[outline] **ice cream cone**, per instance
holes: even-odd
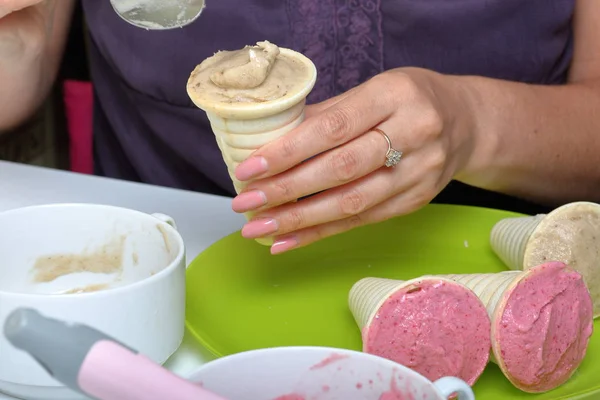
[[[306,98],[314,86],[317,74],[316,68],[312,61],[303,55],[292,50],[280,48],[280,56],[291,58],[307,67],[309,71],[306,81],[300,90],[274,100],[258,102],[208,102],[196,92],[193,83],[194,71],[190,77],[187,86],[188,95],[197,107],[205,111],[207,115],[235,189],[239,195],[250,182],[242,182],[237,179],[234,172],[237,166],[251,155],[254,151],[278,138],[283,136],[299,125],[304,120],[304,110]],[[257,239],[259,243],[267,245],[272,244],[272,239]],[[244,213],[248,220],[253,217],[253,213]]]
[[[494,314],[497,309],[502,299],[503,295],[509,291],[513,287],[526,275],[521,271],[504,271],[499,273],[490,273],[439,275],[435,275],[437,276],[457,282],[465,286],[474,292],[483,303],[491,319],[493,320]],[[492,362],[494,356],[492,353]]]
[[[533,232],[545,216],[543,213],[539,215],[532,216],[509,218],[501,220],[493,227],[490,240],[492,248],[501,260],[512,270],[523,270],[523,260],[527,243]]]
[[[281,111],[275,106],[268,108],[263,105],[266,103],[256,103],[258,118],[244,119],[226,118],[216,112],[207,111],[207,115],[235,188],[239,194],[249,183],[237,180],[234,172],[236,167],[250,156],[254,151],[278,138],[283,136],[296,127],[304,120],[304,114],[305,98],[303,97],[289,108]],[[267,114],[268,110],[276,114]],[[312,88],[314,82],[309,85]]]
[[[351,289],[349,296],[349,307],[354,317],[357,324],[361,330],[369,324],[375,316],[381,306],[393,293],[402,288],[411,285],[412,281],[407,281],[379,278],[364,278],[355,284]]]
[[[576,202],[564,205],[547,214],[528,217],[509,218],[500,221],[493,227],[490,238],[491,247],[498,256],[511,270],[525,270],[548,261],[561,261],[581,273],[591,294],[594,305],[594,317],[600,316],[600,205],[588,202]]]
[[[362,333],[363,343],[363,351],[389,359],[411,368],[432,380],[448,375],[457,376],[473,385],[487,365],[490,353],[490,320],[482,303],[469,289],[451,280],[441,277],[423,277],[406,281],[377,278],[366,278],[358,281],[349,292],[349,307]],[[426,306],[421,302],[425,299],[433,307],[440,305],[444,315],[439,318],[433,318],[427,313],[433,311],[431,307],[425,312]],[[462,346],[473,340],[477,342],[476,346]],[[401,296],[403,303],[400,307],[396,296]],[[443,360],[442,354],[447,354],[450,360]],[[439,332],[435,335],[429,335],[433,331]]]
[[[552,390],[567,381],[575,371],[584,357],[592,327],[592,302],[581,275],[559,262],[551,262],[530,268],[525,271],[507,271],[491,274],[440,275],[446,279],[450,279],[471,289],[485,305],[491,320],[491,332],[492,354],[490,359],[498,365],[506,377],[518,388],[524,391],[534,393]],[[535,373],[535,379],[530,378],[530,371],[523,368],[516,359],[524,363],[533,358],[532,364],[540,359],[542,366]],[[535,319],[524,323],[523,310],[528,310],[528,316]],[[572,311],[576,317],[572,324],[560,318],[570,317]],[[574,343],[572,349],[569,345],[560,347],[563,343],[556,344],[558,340],[567,340],[568,344]],[[533,333],[534,338],[526,337],[525,327]],[[539,333],[533,331],[537,330],[538,318],[541,329]],[[550,313],[556,313],[555,321],[550,318]],[[535,353],[535,349],[541,349],[539,354]],[[560,295],[566,298],[556,300]],[[557,368],[550,371],[548,366]],[[563,288],[567,283],[571,284],[567,288]],[[540,378],[540,374],[547,375]]]

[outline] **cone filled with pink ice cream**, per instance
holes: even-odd
[[[456,376],[473,386],[488,364],[490,353],[490,320],[484,305],[471,290],[451,280],[440,277],[423,277],[407,281],[377,278],[366,278],[359,281],[352,287],[349,296],[349,306],[362,333],[363,351],[389,359],[412,369],[431,380],[435,380],[445,376]]]
[[[281,48],[266,41],[234,51],[220,51],[205,60],[194,69],[187,83],[187,93],[195,105],[206,112],[237,194],[241,193],[249,183],[237,180],[234,172],[237,166],[249,157],[254,151],[291,131],[303,121],[306,98],[314,86],[317,75],[316,67],[311,60],[299,53],[289,49]],[[257,239],[259,243],[268,245],[272,243],[272,239]],[[246,213],[247,219],[251,219],[254,213]]]
[[[498,256],[511,270],[525,270],[548,261],[561,261],[577,271],[582,275],[592,297],[594,313],[594,317],[600,316],[600,205],[588,202],[573,202],[560,207],[547,214],[503,219],[496,224],[492,230],[490,240],[492,248]]]
[[[486,307],[491,320],[491,331],[492,359],[514,386],[526,392],[537,393],[549,391],[565,383],[573,374],[584,359],[593,327],[593,315],[592,300],[581,274],[560,262],[550,262],[529,268],[525,271],[508,271],[492,274],[444,275],[444,277],[468,287],[479,297]]]

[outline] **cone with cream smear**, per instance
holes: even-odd
[[[499,273],[440,275],[461,284],[470,289],[478,296],[485,306],[491,319],[491,332],[492,354],[490,359],[498,365],[504,374],[514,386],[526,392],[537,393],[549,391],[565,383],[578,368],[584,357],[593,327],[592,300],[580,274],[558,261],[532,267],[524,271],[504,271]],[[562,322],[563,332],[572,332],[574,344],[580,346],[579,352],[569,352],[566,348],[559,358],[569,358],[564,366],[555,366],[557,371],[545,371],[549,377],[532,383],[531,379],[508,365],[514,361],[507,361],[505,348],[507,344],[503,330],[512,329],[506,325],[513,324],[512,328],[518,331],[524,328],[510,319],[516,315],[519,307],[524,309],[528,304],[538,302],[539,298],[528,297],[528,293],[545,290],[531,281],[547,272],[548,268],[559,270],[571,275],[575,282],[574,286],[569,286],[575,297],[576,301],[561,304],[562,309],[572,309],[576,306],[577,326],[567,326],[568,322]],[[547,356],[548,360],[543,360],[545,365],[551,365],[550,355],[542,353],[541,357]],[[538,311],[540,315],[551,312],[546,307]],[[523,347],[527,346],[524,340],[516,344]],[[564,317],[557,310],[556,318]],[[519,289],[520,285],[531,285],[531,288],[524,287]],[[528,358],[524,352],[522,357],[524,361]],[[552,305],[549,307],[558,309],[559,305]],[[559,320],[557,330],[562,325]]]
[[[311,91],[315,83],[317,74],[316,68],[310,59],[301,54],[289,49],[279,48],[280,56],[292,58],[298,62],[305,64],[309,71],[308,77],[303,87],[297,92],[288,94],[278,99],[262,102],[251,102],[209,103],[203,100],[194,89],[193,82],[196,69],[191,75],[187,85],[187,93],[195,105],[206,112],[212,129],[236,191],[239,195],[250,182],[242,182],[237,179],[234,172],[238,165],[248,158],[255,150],[283,136],[299,125],[303,121],[306,98]],[[269,245],[273,242],[272,238],[256,239],[260,244]],[[249,212],[244,214],[249,221],[253,217],[253,213]]]
[[[474,293],[464,286],[443,277],[432,276],[419,278],[406,281],[378,278],[365,278],[355,283],[349,293],[349,307],[362,334],[363,344],[363,351],[393,360],[415,370],[431,380],[438,379],[443,376],[457,376],[472,385],[480,376],[489,360],[490,350],[490,321],[484,306]],[[420,335],[433,330],[439,332],[438,338],[456,339],[456,335],[462,336],[461,343],[470,342],[475,337],[478,342],[476,346],[443,346],[443,352],[448,352],[453,361],[439,363],[439,357],[430,355],[441,351],[436,342],[445,339],[425,338]],[[422,312],[424,305],[422,301],[437,305],[443,304],[444,318],[433,318]],[[398,297],[408,301],[412,305],[399,305]],[[382,338],[382,329],[387,331],[392,337]],[[390,313],[389,307],[401,307]],[[408,327],[402,322],[411,320]],[[391,349],[386,343],[395,343]],[[411,361],[421,359],[423,362]],[[415,315],[399,315],[404,313]]]
[[[503,219],[492,228],[490,239],[491,247],[497,255],[511,270],[525,270],[548,261],[560,261],[581,273],[591,294],[594,305],[594,317],[600,316],[600,205],[588,202],[573,202],[560,207],[547,214]]]

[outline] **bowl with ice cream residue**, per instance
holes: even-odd
[[[179,346],[184,334],[185,282],[185,247],[171,217],[160,214],[151,215],[129,209],[91,204],[58,204],[21,208],[0,213],[0,253],[4,257],[0,268],[0,321],[4,321],[11,312],[18,308],[31,308],[51,317],[89,325],[140,351],[156,362],[163,363]],[[20,398],[34,398],[38,400],[61,400],[82,399],[81,395],[68,389],[50,376],[46,370],[25,353],[11,346],[4,336],[0,336],[0,391]]]

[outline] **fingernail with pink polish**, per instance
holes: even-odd
[[[236,178],[242,181],[248,180],[267,172],[268,168],[266,159],[263,157],[250,157],[238,166],[235,171]]]
[[[267,204],[267,199],[265,194],[262,191],[254,190],[239,194],[238,196],[233,199],[232,204],[232,209],[237,212],[241,213],[256,209]]]
[[[272,219],[258,219],[247,223],[242,229],[242,236],[246,238],[251,238],[251,239],[263,237],[275,233],[278,229],[278,224],[276,220]]]
[[[288,251],[298,246],[298,244],[299,244],[297,239],[293,237],[289,237],[284,239],[280,239],[274,242],[274,243],[271,247],[271,254],[275,255],[278,254]]]

